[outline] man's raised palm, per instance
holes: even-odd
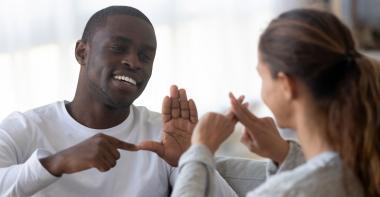
[[[139,144],[136,146],[141,150],[146,150],[151,151],[156,153],[168,163],[173,166],[177,166],[179,159],[183,152],[187,150],[191,144],[191,138],[193,130],[198,120],[197,115],[197,111],[196,106],[193,100],[188,100],[187,98],[186,91],[183,89],[178,90],[177,86],[172,86],[170,90],[170,97],[166,96],[164,99],[162,108],[163,130],[161,138],[161,142],[150,141],[146,141]]]

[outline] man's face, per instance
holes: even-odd
[[[106,25],[96,29],[91,40],[87,42],[87,57],[84,61],[86,65],[82,65],[81,72],[85,72],[85,75],[81,75],[80,80],[87,80],[88,88],[88,92],[98,101],[105,104],[110,107],[115,108],[125,108],[130,106],[133,102],[144,90],[150,78],[152,71],[152,67],[156,50],[156,40],[154,31],[151,25],[145,21],[136,17],[125,15],[114,15],[108,17]]]

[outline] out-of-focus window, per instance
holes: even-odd
[[[128,5],[138,8],[148,16],[154,25],[158,42],[157,52],[152,77],[144,93],[136,100],[135,104],[146,106],[152,110],[160,111],[162,98],[169,93],[170,84],[177,84],[182,88],[186,88],[190,97],[196,100],[200,115],[208,111],[224,112],[229,108],[228,92],[232,91],[237,95],[244,94],[250,103],[252,108],[259,116],[270,115],[269,111],[262,103],[260,97],[260,80],[256,72],[257,56],[257,47],[259,36],[272,18],[282,11],[299,6],[299,1],[293,0],[282,1],[274,0],[151,0],[90,0],[1,0],[0,7],[0,88],[1,93],[0,112],[0,119],[4,118],[13,111],[23,111],[60,100],[71,100],[75,92],[79,68],[74,56],[74,49],[76,40],[80,39],[85,24],[91,15],[98,10],[111,5]],[[226,146],[225,151],[235,152],[231,146]]]
[[[137,8],[144,12],[151,20],[156,30],[158,45],[157,53],[154,65],[153,75],[145,91],[136,103],[157,111],[161,110],[161,99],[168,93],[170,84],[176,84],[188,90],[189,96],[195,99],[201,114],[207,111],[222,111],[228,107],[228,92],[232,91],[237,94],[244,94],[252,101],[259,102],[260,81],[257,75],[255,68],[257,61],[257,41],[261,32],[274,15],[273,7],[273,1],[229,0],[195,0],[189,1],[181,0],[177,1],[167,0],[112,1],[96,0],[89,1],[79,0],[36,0],[32,1],[24,0],[2,0],[0,8],[0,84],[2,95],[0,106],[0,119],[15,110],[22,111],[59,100],[71,100],[75,92],[79,68],[74,56],[74,49],[75,43],[81,36],[85,23],[94,12],[109,5],[129,5]]]

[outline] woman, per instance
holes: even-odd
[[[307,162],[295,169],[280,173],[270,178],[264,184],[247,194],[250,196],[380,196],[380,68],[358,52],[350,32],[334,15],[321,11],[300,9],[287,12],[272,21],[260,38],[259,47],[259,62],[257,69],[262,79],[262,98],[273,113],[280,127],[293,128],[296,132]],[[251,150],[275,160],[280,164],[290,158],[286,156],[287,146],[276,134],[268,135],[254,124],[259,120],[253,115],[237,100],[231,95],[232,114],[226,116],[214,113],[206,114],[199,122],[194,131],[191,148],[180,159],[180,173],[172,196],[200,196],[211,195],[213,190],[213,155],[219,146],[231,133],[237,120],[247,128],[241,139]],[[269,146],[271,138],[276,140]],[[189,191],[185,195],[181,191]],[[271,125],[270,120],[265,120]]]

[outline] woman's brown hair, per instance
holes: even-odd
[[[278,72],[282,72],[303,82],[309,89],[317,106],[326,116],[327,127],[326,132],[321,135],[335,151],[339,153],[345,167],[349,168],[359,180],[364,190],[366,196],[380,196],[380,70],[379,65],[358,52],[349,29],[332,14],[321,11],[306,9],[288,11],[272,21],[260,38],[259,49],[264,62],[268,64],[273,77],[276,77]]]

